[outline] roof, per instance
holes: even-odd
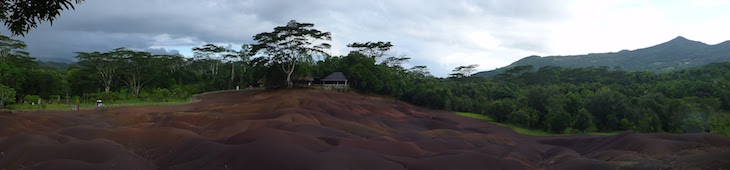
[[[322,79],[322,81],[347,81],[347,79],[342,72],[335,72],[331,74]]]

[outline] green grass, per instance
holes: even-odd
[[[541,130],[535,130],[522,127],[510,124],[502,123],[497,122],[493,119],[485,115],[475,113],[457,112],[455,112],[459,115],[472,118],[483,120],[502,126],[511,128],[518,133],[527,135],[540,136],[557,136],[576,135],[574,134],[560,134],[549,132],[548,132]],[[622,133],[621,131],[616,131],[618,132],[589,132],[583,133],[581,134],[588,135],[594,135],[607,136],[616,135]]]
[[[124,100],[114,101],[109,103],[105,103],[105,107],[112,107],[135,106],[158,106],[179,105],[191,103],[191,99],[172,99],[167,101],[161,102],[155,102],[135,100]],[[75,106],[71,104],[67,104],[42,104],[39,108],[39,105],[21,104],[16,104],[8,105],[3,109],[18,110],[26,111],[35,110],[76,110]],[[84,103],[80,104],[80,110],[95,109],[95,103]]]

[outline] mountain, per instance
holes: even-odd
[[[37,57],[39,58],[35,58],[39,61],[47,62],[64,63],[68,63],[68,64],[72,63],[76,63],[75,59],[64,58],[60,57]]]
[[[618,52],[608,53],[596,53],[583,55],[561,56],[549,56],[545,57],[535,56],[530,56],[517,61],[505,67],[499,68],[494,70],[476,73],[475,76],[491,77],[505,72],[505,71],[517,66],[531,65],[536,69],[547,66],[551,66],[571,68],[602,67],[619,68],[628,71],[640,71],[663,72],[688,68],[707,64],[715,62],[725,62],[730,61],[730,41],[714,45],[710,45],[697,41],[690,40],[681,36],[679,36],[669,41],[661,44],[646,48],[634,50],[623,50]]]

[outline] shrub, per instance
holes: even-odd
[[[26,95],[25,97],[24,95],[24,99],[25,103],[29,104],[33,103],[37,103],[40,98],[38,95]]]
[[[104,101],[105,102],[109,102],[117,100],[119,98],[119,94],[116,92],[111,91],[109,92],[102,92],[97,94],[97,99],[100,99]]]
[[[704,132],[709,128],[708,123],[705,117],[702,113],[697,112],[693,112],[686,115],[682,122],[682,128],[684,132],[689,133],[693,133]]]
[[[154,90],[149,98],[150,101],[159,102],[164,102],[169,101],[169,99],[171,96],[172,98],[171,93],[168,89],[161,88],[163,89],[156,89]]]

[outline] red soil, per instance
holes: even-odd
[[[712,134],[645,134],[628,132],[615,136],[534,137],[517,134],[510,129],[478,120],[459,116],[450,112],[427,109],[392,100],[354,94],[312,90],[280,90],[271,92],[249,91],[217,93],[198,96],[195,103],[178,106],[128,107],[83,111],[0,112],[0,169],[266,169],[589,169],[645,169],[688,168],[711,169],[730,168],[730,139]]]

